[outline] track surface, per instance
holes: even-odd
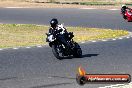
[[[80,65],[85,68],[88,73],[128,73],[132,75],[132,53],[132,39],[130,38],[131,39],[126,39],[113,41],[101,42],[80,44],[83,51],[83,58],[81,58],[65,59],[60,61],[55,58],[52,53],[50,48],[46,46],[45,46],[41,48],[34,47],[30,49],[23,48],[16,50],[9,49],[1,51],[0,52],[0,88],[69,88],[79,88],[81,87],[77,84],[75,78],[78,66],[80,66]],[[119,13],[121,13],[119,11],[101,10],[93,10],[71,9],[9,9],[1,8],[0,11],[0,22],[3,23],[17,23],[44,24],[48,24],[49,20],[54,17],[58,18],[60,21],[65,23],[65,25],[73,26],[96,27],[107,28],[120,29],[124,29],[130,31],[132,31],[132,23],[128,23],[123,20]],[[96,88],[101,86],[105,86],[108,84],[89,84],[82,87],[81,88]]]
[[[49,25],[49,21],[53,18],[58,18],[59,21],[65,23],[65,25],[74,26],[97,27],[105,28],[120,29],[127,29],[131,30],[132,26],[131,23],[124,21],[120,14],[120,11],[108,10],[96,10],[78,9],[30,9],[14,9],[8,8],[10,9],[5,9],[1,8],[0,11],[0,22],[5,23],[20,23],[37,24],[45,24]]]

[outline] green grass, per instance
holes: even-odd
[[[126,3],[126,5],[131,6],[132,6],[132,3]]]
[[[71,4],[84,5],[110,5],[114,6],[118,4],[117,3],[107,2],[77,2],[73,1],[75,2],[48,2],[50,3],[63,4]]]
[[[79,4],[84,5],[116,5],[116,3],[106,2],[82,2]]]
[[[0,48],[4,48],[17,47],[28,46],[41,45],[48,44],[45,41],[46,37],[45,33],[49,32],[48,31],[48,28],[50,27],[46,26],[40,26],[29,24],[23,24],[25,25],[17,24],[0,24]],[[96,40],[100,39],[113,38],[126,35],[128,34],[128,32],[123,30],[110,30],[106,29],[92,28],[75,27],[67,27],[68,31],[74,32],[75,37],[74,38],[75,41],[79,42],[83,41]]]

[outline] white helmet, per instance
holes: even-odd
[[[123,4],[122,7],[126,7],[127,6]]]

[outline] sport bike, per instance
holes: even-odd
[[[121,13],[124,19],[128,21],[128,22],[132,22],[132,9],[128,9],[125,11],[125,15],[121,10]]]
[[[58,36],[62,35],[58,33],[58,35],[57,33],[55,38],[52,34],[50,34],[46,33],[47,37],[46,40],[49,44],[49,45],[52,49],[52,51],[55,57],[60,60],[66,57],[71,57],[72,56],[77,58],[81,58],[82,56],[82,51],[78,43],[73,40],[74,34],[73,36],[73,32],[68,32],[70,33],[67,33],[66,41],[68,45],[69,46],[67,46],[60,41],[59,40]],[[59,30],[64,28],[64,27],[62,24],[58,26],[59,28]]]

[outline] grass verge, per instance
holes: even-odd
[[[84,5],[113,5],[113,6],[117,4],[117,3],[105,2],[82,2],[79,4]]]
[[[0,24],[0,48],[8,48],[15,47],[30,46],[39,45],[48,44],[45,41],[46,37],[45,33],[49,32],[48,31],[48,26],[40,26],[29,24],[22,24],[24,25],[18,24]],[[108,29],[110,30],[106,29],[92,28],[73,27],[67,27],[68,31],[74,32],[75,37],[74,38],[75,41],[79,42],[92,40],[96,40],[110,38],[115,38],[121,36],[127,35],[128,33],[127,31],[123,30],[114,30]]]

